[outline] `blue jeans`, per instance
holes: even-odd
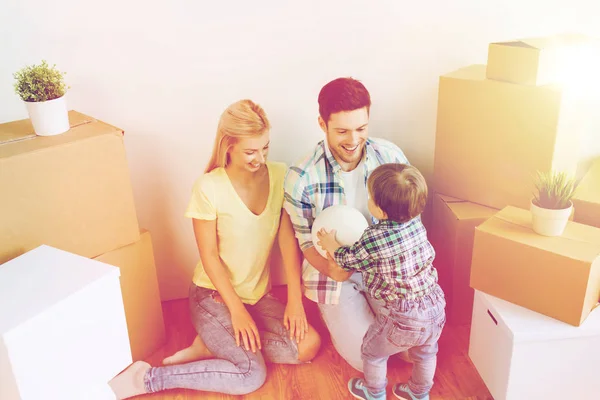
[[[438,346],[438,341],[446,320],[445,311],[446,302],[442,289],[437,285],[431,293],[416,300],[407,300],[399,299],[379,309],[375,322],[369,329],[363,341],[362,354],[366,387],[373,394],[384,392],[387,384],[387,363],[389,356],[400,352],[407,351],[413,363],[412,374],[408,382],[409,387],[413,393],[418,395],[428,393],[433,385],[433,379],[436,369]]]
[[[189,299],[192,321],[200,337],[215,358],[183,364],[151,368],[144,377],[146,391],[150,393],[168,389],[181,388],[238,395],[251,393],[262,386],[266,378],[265,360],[273,363],[294,364],[302,363],[298,360],[298,347],[283,324],[285,306],[269,293],[253,305],[245,305],[258,327],[263,349],[254,353],[236,345],[230,314],[226,305],[215,300],[216,291],[191,285]]]

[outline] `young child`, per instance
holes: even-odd
[[[416,168],[405,164],[385,164],[376,168],[368,178],[369,211],[379,222],[367,228],[358,242],[350,246],[341,246],[335,239],[335,230],[327,232],[322,228],[318,233],[319,243],[330,255],[329,271],[340,268],[346,271],[361,271],[369,295],[384,305],[377,312],[376,319],[363,338],[362,351],[364,379],[352,378],[347,385],[351,394],[358,399],[386,399],[387,361],[391,355],[406,351],[413,363],[412,375],[408,382],[394,385],[393,392],[398,399],[428,399],[436,367],[439,338],[446,320],[444,294],[437,282],[437,272],[432,265],[435,253],[420,218],[426,203],[428,189],[424,178]]]

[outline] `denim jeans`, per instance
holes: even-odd
[[[197,361],[184,364],[150,368],[143,379],[148,393],[168,389],[181,388],[238,395],[251,393],[262,386],[266,378],[265,360],[272,363],[295,364],[301,363],[298,359],[298,347],[294,340],[290,339],[289,331],[283,326],[284,305],[269,293],[255,304],[246,307],[257,325],[261,340],[262,350],[255,353],[245,350],[243,345],[237,347],[230,314],[226,305],[215,300],[216,291],[196,286],[192,284],[190,288],[189,301],[192,320],[197,332],[215,358]]]
[[[374,323],[377,310],[384,304],[367,295],[361,272],[354,272],[349,279],[343,282],[340,297],[338,304],[318,304],[321,316],[329,332],[333,344],[338,353],[354,368],[359,371],[363,372],[363,362],[361,356],[361,346],[365,335],[370,326]]]
[[[387,363],[389,356],[400,352],[407,351],[413,363],[412,374],[408,382],[411,391],[416,394],[428,393],[433,385],[433,379],[436,369],[438,346],[438,340],[446,321],[445,310],[446,303],[443,292],[437,284],[435,289],[431,293],[416,300],[407,300],[399,299],[379,309],[375,322],[368,330],[362,345],[362,354],[366,387],[373,394],[384,392],[387,384]]]

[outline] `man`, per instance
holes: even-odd
[[[291,218],[304,258],[302,277],[306,296],[317,303],[323,319],[329,331],[334,345],[339,354],[355,369],[362,371],[361,348],[363,338],[368,328],[374,320],[373,310],[377,310],[378,304],[370,304],[365,295],[365,286],[360,272],[340,274],[330,277],[324,275],[329,261],[321,256],[314,247],[311,235],[313,220],[327,207],[343,204],[357,208],[372,223],[373,219],[368,210],[368,195],[366,184],[369,174],[379,165],[389,163],[408,163],[404,154],[396,145],[382,139],[368,138],[368,125],[371,102],[369,93],[362,83],[352,78],[338,78],[328,83],[322,88],[318,98],[319,114],[318,122],[325,135],[325,140],[320,142],[310,154],[289,169],[285,181],[285,199],[284,206]]]

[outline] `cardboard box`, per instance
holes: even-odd
[[[600,227],[600,159],[597,159],[592,165],[581,181],[577,189],[573,199],[574,207],[574,221],[585,224]]]
[[[109,265],[48,246],[42,245],[0,266],[0,399],[10,400],[65,399],[93,399],[98,389],[132,362],[119,280],[119,269]]]
[[[162,346],[165,342],[165,329],[157,277],[152,241],[150,232],[142,230],[139,241],[104,254],[94,259],[120,268],[121,276],[120,281],[133,361],[145,359]]]
[[[447,300],[447,310],[448,322],[452,324],[469,324],[471,319],[473,302],[473,290],[470,285],[471,258],[475,231],[475,227],[482,223],[495,214],[498,210],[436,193],[433,199],[433,217],[432,228],[430,232],[431,241],[436,251],[436,257],[434,263],[439,275],[439,282],[445,293]]]
[[[555,82],[560,72],[560,43],[550,38],[533,38],[527,39],[494,43],[489,44],[486,77],[490,79],[528,85],[543,85]]]
[[[559,88],[551,86],[536,87],[511,84],[485,79],[485,65],[474,65],[440,77],[434,165],[434,187],[437,192],[454,197],[499,209],[509,205],[529,209],[534,187],[534,178],[537,170],[544,171],[555,169],[575,174],[580,154],[579,141],[581,120],[578,115],[577,100],[565,95]]]
[[[139,229],[123,139],[123,130],[71,110],[69,114],[72,128],[64,134],[45,137],[31,136],[30,124],[23,121],[0,124],[0,138],[7,141],[0,144],[0,185],[2,191],[0,205],[0,264],[41,245],[45,244],[86,257],[91,258],[139,240]]]
[[[581,325],[600,298],[600,229],[570,221],[561,237],[548,237],[537,234],[531,229],[531,212],[508,206],[476,228],[471,269],[471,286],[475,289],[575,326]]]
[[[559,399],[565,397],[576,399],[596,400],[600,389],[600,382],[597,378],[597,363],[600,358],[600,309],[595,309],[581,327],[574,327],[543,315],[483,293],[476,290],[468,354],[494,399]]]
[[[591,39],[583,35],[573,34],[562,34],[545,37],[528,38],[503,42],[491,43],[488,48],[488,54],[486,76],[489,79],[525,85],[532,85],[536,86],[560,83],[566,73],[576,73],[567,69],[573,64],[571,59],[579,54],[575,51],[569,52],[586,43]]]

